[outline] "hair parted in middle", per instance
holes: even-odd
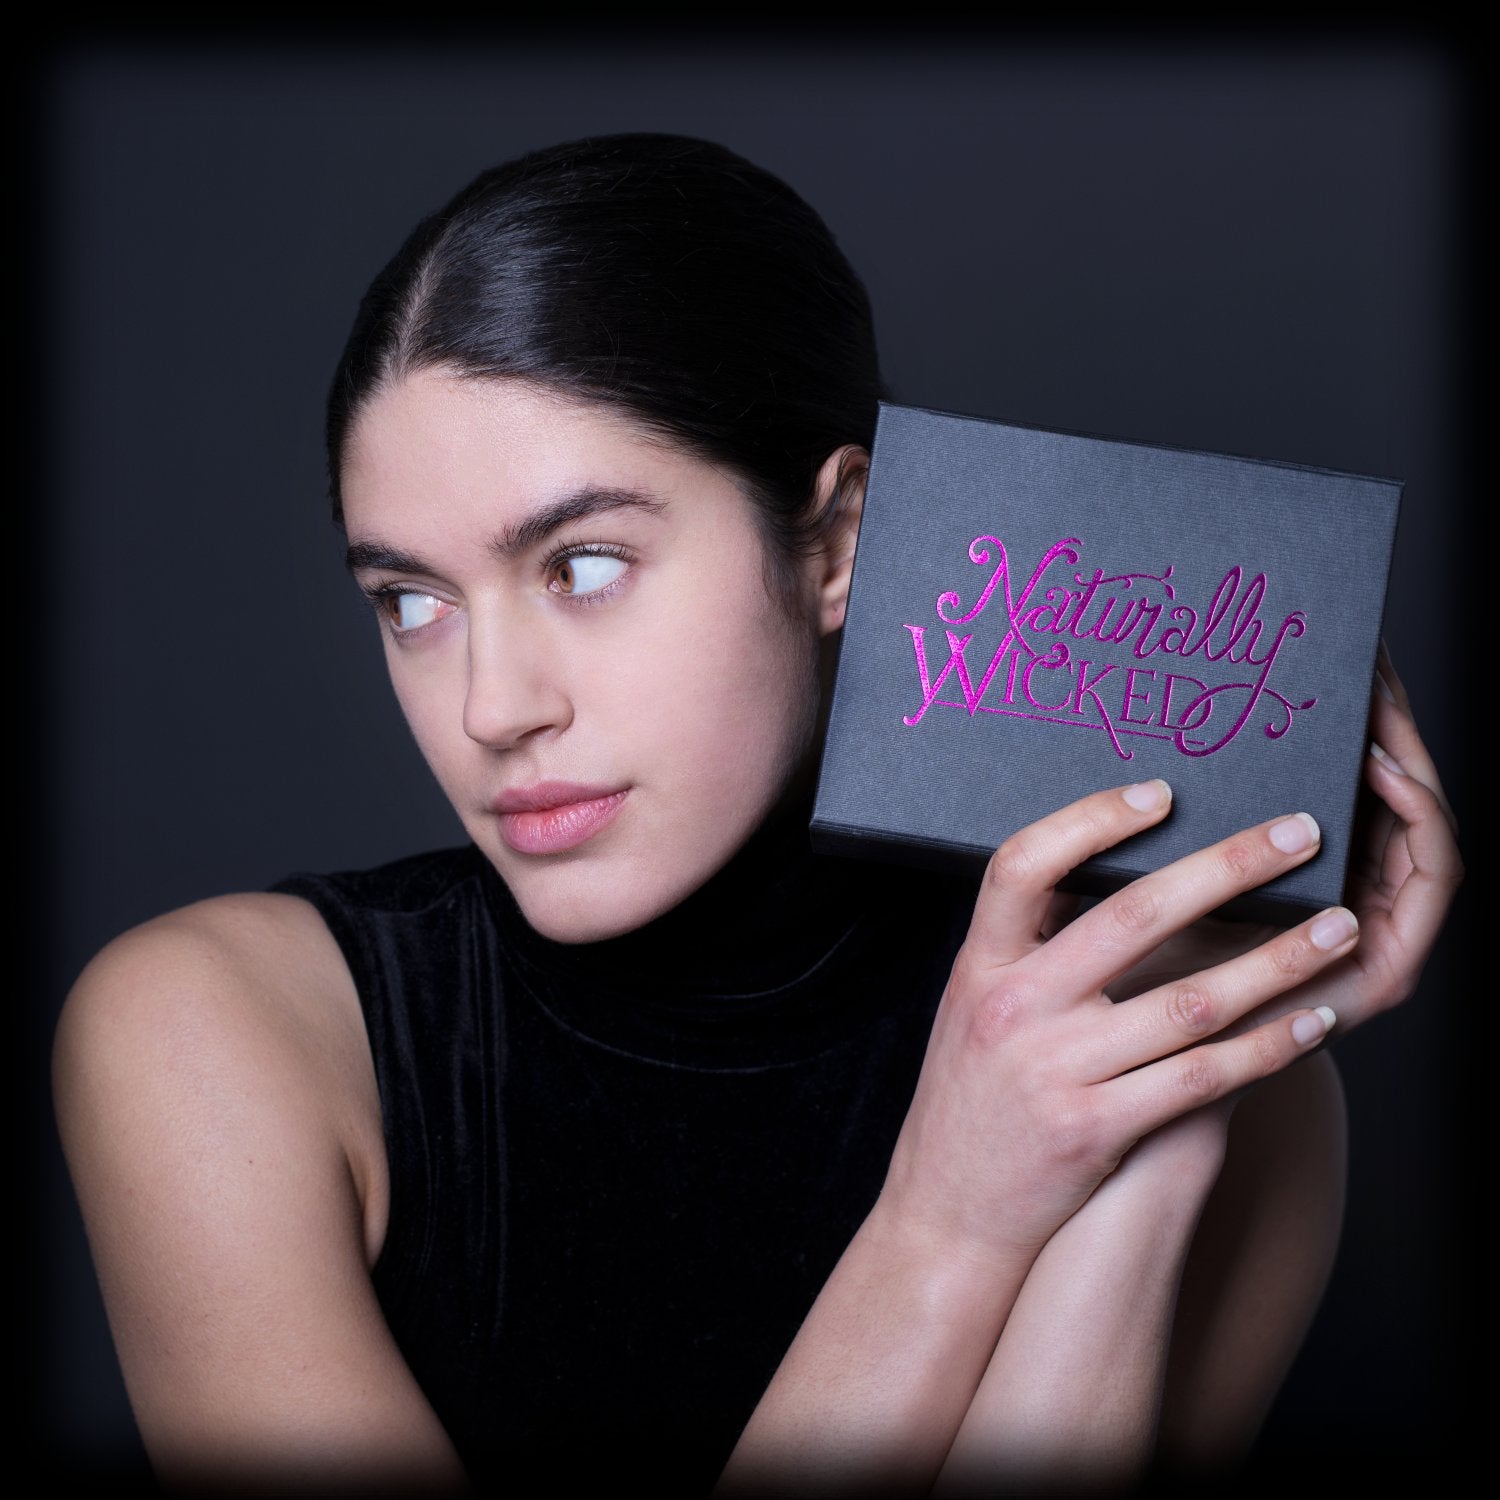
[[[786,183],[719,144],[680,135],[633,133],[581,139],[534,152],[484,172],[414,230],[364,295],[329,394],[326,437],[334,515],[342,522],[340,468],[350,426],[371,396],[388,384],[421,369],[442,367],[466,376],[523,378],[618,409],[643,427],[738,475],[761,520],[770,584],[788,589],[792,563],[820,539],[834,505],[817,512],[812,489],[821,463],[845,443],[870,447],[882,387],[868,294],[820,216]]]

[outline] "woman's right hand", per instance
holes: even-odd
[[[1216,1035],[1275,995],[1291,990],[1354,949],[1357,920],[1342,907],[1324,911],[1231,960],[1114,1004],[1105,987],[1179,930],[1228,900],[1306,862],[1318,849],[1317,825],[1303,813],[1271,820],[1135,880],[1051,936],[1043,937],[1057,883],[1084,860],[1159,822],[1170,806],[1170,791],[1159,781],[1093,794],[1023,829],[1003,844],[989,863],[969,930],[938,1010],[921,1074],[876,1211],[890,1230],[944,1253],[1011,1260],[1035,1255],[1139,1140],[1163,1125],[1230,1096],[1311,1051],[1325,1035],[1332,1013],[1299,1009],[1225,1040]]]

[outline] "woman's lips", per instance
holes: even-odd
[[[502,839],[514,851],[525,854],[555,854],[574,848],[594,837],[615,819],[630,789],[611,790],[560,783],[545,783],[503,794],[493,802]]]

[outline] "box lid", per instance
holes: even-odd
[[[886,403],[880,412],[812,826],[818,848],[929,863],[981,862],[1014,830],[1095,789],[1161,776],[1175,789],[1169,819],[1084,866],[1073,884],[1104,891],[1263,819],[1287,812],[1310,811],[1324,831],[1320,854],[1239,906],[1310,909],[1341,901],[1402,484],[1393,480],[1281,462],[1022,426]]]

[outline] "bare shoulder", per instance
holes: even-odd
[[[87,965],[67,998],[54,1043],[54,1093],[59,1126],[131,1400],[154,1463],[174,1474],[252,1473],[269,1453],[296,1465],[346,1473],[381,1460],[451,1474],[452,1450],[389,1336],[368,1274],[383,1236],[387,1194],[378,1097],[357,997],[339,949],[314,908],[295,897],[248,893],[205,901],[150,921],[116,938]]]
[[[331,934],[311,905],[295,897],[268,893],[243,893],[212,898],[165,914],[124,932],[103,948],[82,971],[68,999],[59,1030],[59,1046],[87,1036],[96,1026],[125,1027],[142,1022],[227,1020],[234,1012],[255,1013],[270,1026],[315,1023],[352,997],[352,982]]]
[[[90,1157],[117,1156],[128,1140],[144,1148],[133,1158],[133,1173],[170,1163],[185,1141],[245,1144],[275,1135],[345,1156],[366,1214],[379,1216],[383,1186],[378,1097],[352,978],[334,939],[314,907],[296,897],[267,893],[244,893],[208,899],[163,915],[119,935],[88,963],[67,997],[55,1036],[53,1058],[54,1098],[64,1142],[80,1193],[87,1193]]]

